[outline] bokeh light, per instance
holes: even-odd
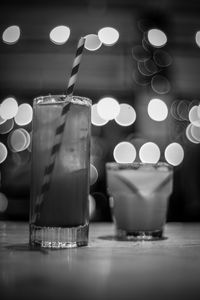
[[[145,76],[140,73],[135,69],[132,74],[133,79],[136,83],[137,84],[141,86],[148,86],[146,85],[150,84],[151,80],[151,77],[149,76]]]
[[[159,94],[165,94],[169,92],[171,88],[170,82],[169,81],[166,77],[162,75],[156,75],[158,74],[154,75],[151,81],[151,86],[154,92],[155,92]]]
[[[99,38],[98,35],[94,34],[88,34],[90,35],[86,35],[85,38],[86,39],[85,42],[84,46],[85,48],[86,49],[90,51],[94,51],[99,49],[101,47],[102,43]]]
[[[8,200],[4,193],[1,193],[0,191],[0,213],[2,213],[6,211],[8,204]]]
[[[60,25],[62,26],[58,26],[52,29],[49,35],[50,39],[54,44],[61,45],[65,43],[66,43],[69,38],[70,34],[70,28],[66,26]]]
[[[188,121],[189,120],[189,116],[188,111],[189,101],[185,100],[180,100],[182,101],[178,101],[180,102],[178,103],[176,111],[179,118],[182,120]]]
[[[170,164],[174,166],[178,166],[183,161],[184,157],[184,151],[182,147],[179,143],[174,142],[174,143],[169,144],[166,148],[164,153],[166,161]]]
[[[23,132],[24,136],[25,134],[26,139],[26,143],[23,150],[25,150],[29,148],[31,143],[31,137],[29,133],[26,129],[22,128],[20,128],[21,132]]]
[[[19,105],[17,114],[16,115],[14,119],[15,119],[16,124],[20,126],[24,126],[28,124],[32,121],[33,114],[33,110],[30,104],[26,103],[22,103],[24,104]]]
[[[16,152],[25,151],[23,150],[27,149],[30,143],[30,136],[28,132],[24,129],[23,128],[19,128],[19,129],[14,130],[9,134],[8,139],[8,144],[11,151]]]
[[[90,164],[90,185],[91,185],[95,184],[98,178],[98,172],[96,168],[93,164]]]
[[[200,46],[200,31],[197,31],[195,37],[196,44],[197,44],[199,48]]]
[[[8,153],[8,151],[6,147],[3,143],[0,142],[0,163],[4,162],[7,157]]]
[[[15,98],[11,97],[7,97],[9,98],[4,99],[2,103],[1,102],[0,113],[1,117],[6,120],[9,119],[11,119],[15,117],[18,111],[18,104]]]
[[[187,139],[191,142],[195,144],[198,144],[199,142],[199,141],[195,139],[192,135],[191,131],[191,127],[194,126],[194,125],[190,123],[187,127],[186,130],[185,134],[186,134]]]
[[[155,63],[160,67],[166,67],[170,66],[172,62],[172,58],[169,53],[163,50],[159,49],[158,49],[154,52],[153,56]]]
[[[20,36],[20,27],[15,25],[11,26],[10,26],[4,30],[2,37],[3,42],[7,44],[11,44],[10,45],[14,44],[19,40]]]
[[[119,125],[124,126],[129,126],[133,124],[135,122],[136,118],[136,113],[134,109],[131,105],[125,103],[121,103],[123,104],[120,104],[120,110],[119,114],[115,117],[115,120]]]
[[[108,120],[102,119],[99,114],[97,110],[97,104],[93,104],[92,106],[91,113],[91,123],[96,126],[102,126],[108,123]]]
[[[143,61],[143,62],[147,60],[151,57],[151,55],[150,51],[149,51],[145,49],[140,45],[137,45],[133,47],[132,50],[132,54],[133,58],[137,61]]]
[[[0,134],[6,134],[12,130],[14,126],[14,120],[12,119],[8,119],[7,121],[0,125]]]
[[[146,33],[145,33],[143,38],[142,39],[142,47],[147,50],[151,51],[152,49],[152,47],[148,41],[148,39],[146,37]]]
[[[162,100],[158,99],[151,99],[149,103],[147,109],[149,117],[155,121],[162,121],[166,119],[168,114],[168,109],[166,104]]]
[[[103,27],[105,28],[101,28],[98,32],[98,36],[100,40],[103,44],[107,46],[111,46],[115,44],[118,41],[119,37],[119,33],[115,28],[109,27]]]
[[[148,71],[145,65],[145,62],[141,61],[138,61],[137,64],[138,70],[142,75],[147,76],[151,76],[152,74],[152,73]]]
[[[120,111],[120,106],[117,100],[113,98],[109,97],[105,97],[105,98],[100,99],[97,104],[97,111],[101,118],[105,119],[106,120],[111,120],[115,118],[116,118]]]
[[[200,142],[200,127],[198,127],[193,124],[192,125],[190,130],[192,131],[190,131],[193,138],[194,139]]]
[[[154,143],[152,142],[148,142],[144,144],[143,144],[139,151],[139,156],[141,161],[145,163],[157,163],[159,161],[160,157],[160,150],[158,146]]]
[[[149,59],[145,61],[144,64],[145,68],[148,70],[151,75],[155,74],[158,70],[158,68],[152,59]]]
[[[181,120],[180,116],[178,115],[177,108],[179,104],[179,100],[174,100],[176,101],[172,101],[174,102],[172,103],[170,108],[170,112],[173,118],[177,120]]]
[[[189,110],[189,114],[188,118],[189,116],[189,121],[195,126],[200,127],[200,120],[198,112],[198,107],[199,106],[195,105]]]
[[[154,28],[155,29],[150,29],[147,34],[148,40],[152,46],[153,45],[155,47],[163,47],[167,42],[167,37],[166,35],[162,30]]]
[[[121,163],[130,163],[134,162],[134,161],[136,157],[136,150],[134,146],[131,143],[127,142],[120,142],[120,143],[116,145],[113,152],[113,156],[116,162]]]

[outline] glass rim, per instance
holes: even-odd
[[[44,102],[45,100],[46,99],[54,97],[56,101],[57,100],[59,99],[61,101],[57,101],[55,102],[56,104],[60,103],[60,104],[64,103],[67,98],[70,98],[75,100],[75,99],[86,102],[89,106],[92,106],[92,101],[91,99],[84,96],[76,95],[72,95],[68,96],[64,94],[48,94],[50,95],[39,96],[34,98],[33,101],[34,104],[38,104],[40,102],[38,101]]]
[[[165,167],[169,169],[167,170],[173,170],[173,166],[166,162],[158,161],[157,163],[139,162],[133,161],[135,162],[127,163],[120,163],[116,162],[112,161],[114,162],[106,162],[106,169],[114,170],[125,169],[138,169],[139,167],[150,166],[154,167],[155,168]]]

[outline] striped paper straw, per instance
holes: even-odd
[[[61,145],[62,137],[64,131],[67,113],[68,113],[70,106],[68,101],[63,108],[61,114],[60,121],[59,119],[59,124],[56,130],[54,144],[51,150],[49,163],[48,166],[46,166],[44,174],[43,183],[41,189],[40,194],[36,200],[35,212],[33,218],[32,222],[35,222],[36,220],[39,216],[40,207],[44,200],[45,193],[49,190],[52,174],[54,167],[57,153],[59,150]],[[81,37],[78,43],[75,58],[73,62],[72,70],[71,73],[67,89],[67,97],[69,97],[73,95],[74,86],[75,86],[77,79],[78,72],[81,60],[85,42],[85,38]]]
[[[71,74],[68,85],[67,92],[67,96],[72,96],[74,88],[75,82],[76,84],[78,72],[81,60],[84,47],[85,42],[85,38],[83,37],[81,37],[78,43],[78,44],[75,57],[72,68]]]

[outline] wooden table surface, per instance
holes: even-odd
[[[56,299],[91,299],[95,300],[140,299],[200,299],[200,223],[167,223],[165,231],[165,240],[151,242],[139,242],[119,241],[115,239],[113,223],[90,223],[90,233],[89,246],[76,249],[50,250],[30,249],[28,245],[28,223],[0,221],[0,299],[19,299],[23,300],[36,299]]]

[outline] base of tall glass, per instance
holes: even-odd
[[[79,226],[75,227],[45,227],[37,226],[31,223],[30,228],[30,245],[33,246],[39,246],[45,248],[52,248],[56,249],[63,248],[73,248],[77,247],[86,246],[88,245],[88,238],[89,224]]]

